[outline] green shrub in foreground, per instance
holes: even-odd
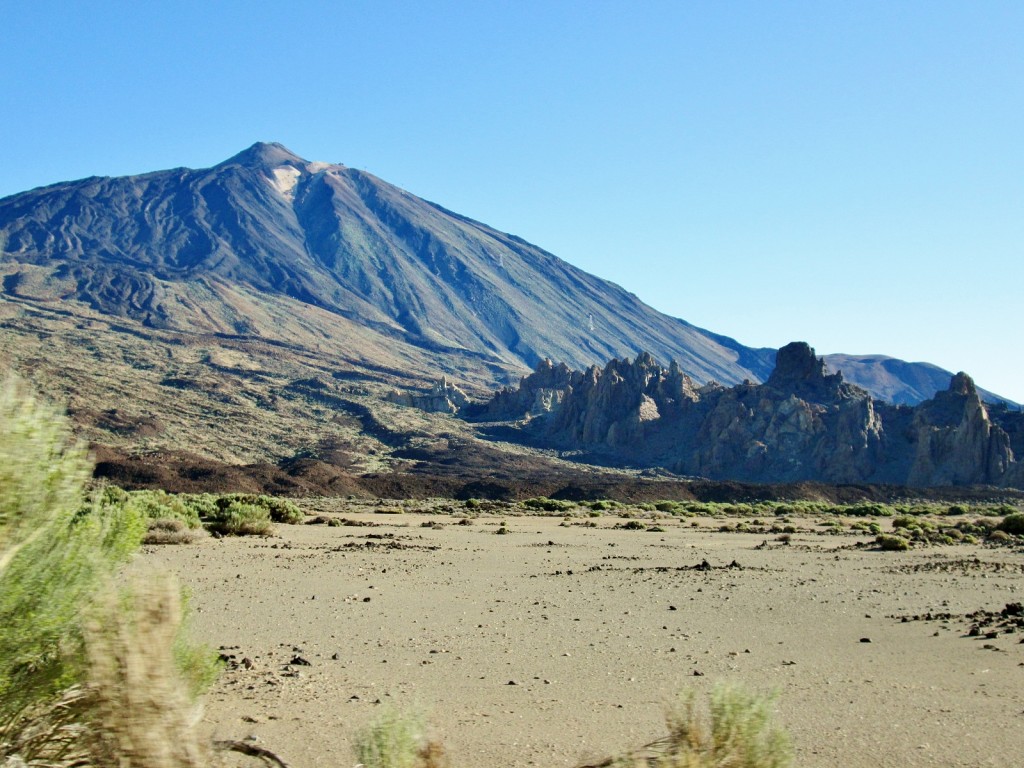
[[[713,689],[706,704],[699,701],[692,690],[682,694],[677,703],[665,716],[670,736],[661,742],[661,754],[656,756],[651,764],[660,768],[782,768],[791,765],[792,753],[787,733],[773,723],[771,711],[773,698],[748,692],[734,686],[720,685]]]
[[[145,528],[141,514],[96,492],[83,506],[83,489],[91,468],[83,448],[74,442],[62,414],[37,399],[21,385],[10,380],[0,385],[0,745],[8,742],[23,724],[23,714],[42,704],[63,689],[82,680],[84,658],[82,634],[83,610],[111,573],[137,549]]]
[[[14,381],[0,383],[0,743],[19,720],[18,714],[82,678],[82,609],[107,576],[137,549],[145,524],[136,512],[106,501],[99,493],[83,506],[83,488],[91,469],[83,447],[74,441],[63,417]]]
[[[138,549],[147,520],[122,489],[100,488],[83,500],[83,488],[92,470],[83,448],[72,439],[65,418],[14,381],[0,383],[0,765],[157,765],[195,768],[208,762],[196,760],[167,761],[168,749],[179,747],[193,723],[187,691],[173,700],[150,684],[156,679],[185,680],[193,691],[208,684],[215,670],[213,654],[189,644],[177,631],[179,623],[147,595],[129,607],[111,587],[113,572]],[[151,643],[129,641],[134,661],[119,653],[95,652],[95,626],[117,633],[145,625],[167,638],[174,653],[163,653]],[[117,736],[122,722],[130,749],[103,755],[95,750],[105,738]],[[145,691],[150,698],[149,719],[125,697]],[[164,739],[149,726],[158,719],[181,726]],[[104,687],[97,684],[97,658],[111,674]],[[169,587],[165,592],[173,602],[178,593]],[[105,692],[118,695],[105,702]]]

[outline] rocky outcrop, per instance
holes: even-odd
[[[970,377],[960,372],[952,378],[949,389],[913,408],[874,401],[865,390],[845,382],[841,373],[830,373],[808,344],[797,341],[778,350],[775,369],[764,384],[748,382],[728,388],[713,383],[697,388],[675,363],[664,369],[646,352],[633,360],[615,360],[578,374],[547,362],[523,382],[519,391],[505,390],[480,410],[520,416],[541,391],[559,392],[526,428],[530,439],[558,448],[587,452],[592,458],[637,466],[667,468],[680,474],[753,482],[885,483],[921,486],[983,484],[1021,485],[1024,474],[1013,447],[1024,440],[1024,414],[999,405],[993,419]]]
[[[1004,477],[1014,462],[1008,434],[992,422],[972,380],[967,374],[960,372],[953,377],[949,389],[916,407],[912,430],[916,448],[908,482],[917,485],[959,485],[994,482]]]
[[[678,413],[683,401],[692,399],[696,396],[693,383],[673,362],[669,369],[662,369],[649,353],[641,353],[632,363],[627,359],[610,361],[603,369],[592,367],[584,373],[579,383],[552,415],[547,429],[554,438],[587,444],[598,444],[614,447],[626,447],[639,442],[663,420]]]
[[[447,377],[442,377],[426,394],[416,394],[408,392],[392,391],[387,397],[387,401],[400,405],[417,408],[429,412],[455,414],[470,403],[466,393],[457,386],[448,381]]]
[[[538,363],[532,373],[521,378],[518,387],[505,387],[485,403],[471,405],[462,412],[463,417],[481,421],[513,421],[532,418],[553,411],[583,378],[584,374],[572,371],[565,363],[556,364],[546,358]]]

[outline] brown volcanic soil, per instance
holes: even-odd
[[[1024,560],[1019,552],[962,545],[890,554],[851,547],[857,537],[826,535],[817,518],[799,518],[789,546],[765,534],[718,533],[722,520],[662,519],[662,532],[624,530],[618,517],[586,518],[480,517],[463,526],[455,516],[417,515],[417,504],[359,504],[328,501],[305,502],[307,511],[368,523],[373,527],[281,526],[277,538],[211,540],[191,546],[149,548],[144,558],[175,570],[193,594],[195,634],[233,658],[237,665],[226,671],[208,698],[204,727],[219,738],[254,738],[299,767],[354,764],[348,742],[353,732],[389,707],[422,710],[451,751],[454,765],[567,765],[645,743],[661,734],[664,703],[684,688],[705,691],[722,680],[778,692],[777,715],[793,736],[798,767],[1018,766],[1024,694],[1024,647],[1021,632],[970,637],[971,613],[1020,602],[1024,584]],[[694,569],[705,560],[715,568]]]
[[[161,451],[139,456],[111,446],[93,446],[97,477],[128,489],[152,488],[181,493],[218,492],[258,492],[297,497],[322,496],[419,499],[432,498],[519,500],[541,496],[575,501],[609,499],[632,503],[667,499],[724,502],[819,500],[840,504],[917,499],[945,502],[968,501],[1010,502],[1024,499],[1022,490],[984,487],[921,488],[863,485],[835,486],[813,483],[761,485],[705,480],[692,480],[597,468],[531,454],[520,449],[500,450],[482,441],[456,438],[430,441],[425,447],[402,449],[391,454],[402,463],[404,471],[359,473],[357,463],[344,450],[330,453],[331,461],[315,458],[295,458],[274,464],[263,462],[245,465],[228,464],[183,451]]]

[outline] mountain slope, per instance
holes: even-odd
[[[436,353],[468,354],[509,371],[530,367],[546,356],[581,365],[646,348],[667,359],[676,358],[693,377],[731,382],[765,375],[772,353],[748,348],[652,310],[620,287],[592,276],[519,239],[460,216],[352,168],[305,161],[279,145],[259,144],[219,165],[206,170],[179,169],[123,178],[94,178],[42,188],[0,200],[0,243],[4,293],[22,298],[80,300],[103,314],[129,317],[156,329],[256,335],[302,342],[302,337],[247,311],[237,293],[278,295],[311,305],[376,331],[383,339]]]

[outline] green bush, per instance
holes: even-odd
[[[670,500],[663,500],[655,502],[654,506],[657,511],[675,515],[679,514],[685,510],[679,502]]]
[[[273,533],[273,523],[271,522],[269,510],[265,507],[238,501],[233,501],[207,520],[206,526],[211,532],[223,535],[253,535],[268,536]]]
[[[1024,513],[1013,513],[1006,516],[998,526],[998,529],[1012,535],[1024,535]]]
[[[179,496],[184,504],[202,520],[216,513],[218,509],[217,501],[218,497],[212,494],[190,494]]]
[[[352,741],[357,763],[365,768],[418,768],[425,763],[424,756],[429,750],[420,718],[399,715],[389,711],[381,715],[367,727],[357,733]]]
[[[564,512],[573,509],[577,506],[574,502],[552,499],[545,497],[535,497],[522,502],[523,506],[529,509],[551,512]]]
[[[22,714],[83,678],[84,657],[82,637],[83,610],[108,576],[138,548],[145,524],[138,512],[113,501],[101,490],[83,505],[83,489],[91,468],[84,449],[73,440],[62,415],[30,394],[19,384],[10,380],[0,385],[0,745],[22,724]]]
[[[274,523],[297,524],[304,520],[304,516],[300,509],[292,502],[286,499],[264,495],[246,494],[228,494],[216,498],[215,502],[218,508],[218,513],[222,513],[232,505],[236,503],[261,508],[267,511],[269,520]]]
[[[892,507],[883,504],[875,503],[863,503],[861,504],[848,506],[842,509],[843,514],[851,516],[872,516],[877,517],[884,516],[888,517],[893,515],[894,511]]]
[[[162,490],[145,490],[128,493],[124,503],[135,509],[145,518],[152,521],[161,520],[174,520],[182,522],[189,529],[200,528],[200,517],[196,509],[180,496],[169,494]]]
[[[665,717],[670,736],[661,742],[660,753],[647,763],[658,768],[785,768],[791,764],[792,752],[788,735],[772,722],[771,707],[773,699],[744,691],[736,687],[719,685],[712,690],[707,704],[701,704],[692,690],[683,694]]]
[[[909,542],[905,539],[899,536],[891,535],[879,535],[875,541],[876,545],[883,551],[905,551],[909,549]]]
[[[83,487],[92,469],[83,447],[75,442],[62,415],[11,380],[0,385],[0,744],[20,712],[82,678],[82,610],[104,579],[138,547],[144,528],[140,515],[122,506],[107,502],[99,492],[83,507]]]
[[[178,632],[178,616],[163,612],[148,593],[131,606],[112,586],[112,573],[137,550],[146,527],[145,515],[124,490],[111,487],[96,489],[83,501],[83,489],[92,469],[84,451],[72,438],[64,416],[12,381],[0,384],[0,765],[167,765],[146,760],[182,743],[191,727],[191,709],[186,690],[179,698],[166,695],[180,679],[188,682],[194,690],[209,683],[215,670],[215,655],[188,643]],[[97,649],[97,627],[109,637],[144,625],[176,644],[175,654],[164,654],[148,642],[132,643],[134,658]],[[157,718],[176,725],[173,737],[163,741],[150,727]],[[133,754],[103,750],[121,735],[133,744]],[[149,710],[145,715],[128,700],[141,692],[151,698]],[[150,683],[159,678],[170,682],[157,692]],[[164,598],[174,601],[177,591],[164,589]],[[103,681],[100,667],[111,673]]]

